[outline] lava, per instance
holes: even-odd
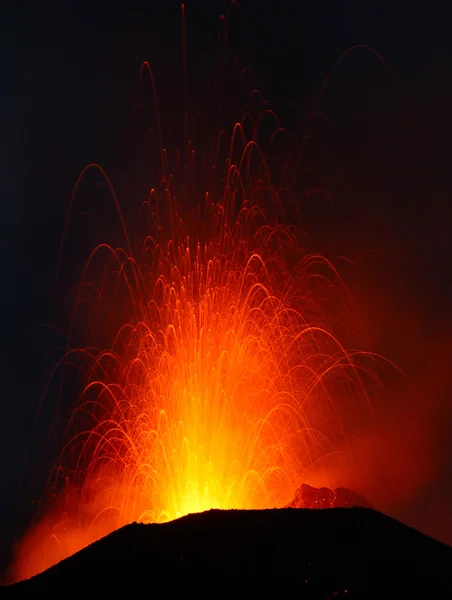
[[[343,415],[352,404],[355,410],[368,410],[371,402],[366,381],[376,378],[375,357],[358,349],[360,333],[345,288],[334,262],[308,251],[298,228],[281,218],[287,198],[295,196],[286,184],[297,180],[293,172],[275,181],[267,150],[259,144],[258,127],[269,106],[264,102],[251,134],[247,133],[246,117],[230,130],[227,156],[222,160],[220,149],[226,134],[221,130],[206,154],[189,139],[186,161],[181,165],[180,153],[173,161],[162,145],[160,181],[151,189],[140,210],[140,236],[124,229],[124,247],[101,244],[94,249],[85,267],[77,295],[69,339],[87,289],[94,289],[98,304],[117,325],[111,345],[105,349],[69,348],[62,362],[67,365],[77,361],[87,365],[85,385],[67,427],[67,440],[52,475],[52,495],[47,512],[18,548],[14,579],[23,579],[41,571],[111,531],[131,522],[164,522],[186,514],[211,509],[283,507],[308,475],[330,453],[347,451]],[[119,208],[111,183],[98,165],[89,165],[76,184],[73,201],[85,172],[94,170],[106,181]]]

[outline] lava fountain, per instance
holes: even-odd
[[[67,440],[52,476],[53,495],[47,513],[19,546],[14,579],[22,579],[41,571],[111,531],[132,521],[161,522],[210,508],[249,509],[285,506],[308,473],[331,453],[347,450],[343,417],[348,408],[369,410],[368,379],[376,379],[375,357],[358,349],[359,331],[337,268],[331,260],[307,251],[299,229],[282,218],[293,192],[299,160],[292,160],[293,169],[277,179],[270,165],[271,145],[281,130],[277,126],[265,149],[259,142],[259,125],[270,112],[264,100],[248,134],[249,113],[231,129],[224,158],[220,155],[227,136],[223,130],[217,137],[210,153],[199,152],[189,138],[184,161],[179,153],[173,163],[162,142],[160,181],[150,190],[140,209],[140,235],[132,235],[123,223],[124,247],[101,244],[92,251],[79,284],[69,339],[88,288],[107,318],[117,322],[114,338],[108,348],[69,348],[61,363],[65,369],[75,362],[85,364],[85,386],[67,424]],[[108,185],[118,210],[120,206],[107,175],[96,165],[89,165],[82,173],[74,189],[73,203],[86,172],[96,170]],[[146,62],[141,71],[152,73]]]

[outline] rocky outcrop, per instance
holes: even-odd
[[[361,507],[373,508],[369,501],[359,494],[351,490],[342,487],[334,489],[326,487],[316,488],[306,484],[302,484],[296,491],[293,500],[288,504],[286,508],[318,508],[322,509],[331,508],[336,508],[340,507],[345,508],[356,506]]]

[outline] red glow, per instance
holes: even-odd
[[[266,164],[270,146],[264,149],[257,143],[259,125],[270,112],[264,102],[248,138],[244,121],[232,128],[227,159],[222,163],[219,150],[209,155],[199,156],[189,140],[183,180],[174,175],[178,169],[163,149],[160,124],[158,130],[162,159],[161,186],[151,190],[140,214],[143,222],[149,217],[149,232],[133,244],[124,226],[124,248],[101,244],[92,253],[81,280],[96,288],[99,305],[106,306],[119,324],[110,348],[100,351],[87,348],[67,353],[66,362],[82,356],[90,362],[88,381],[70,421],[71,436],[59,459],[56,479],[62,471],[68,481],[42,521],[32,530],[18,550],[14,579],[23,579],[43,570],[109,532],[131,521],[160,522],[212,508],[262,508],[288,505],[296,489],[328,454],[347,449],[342,417],[348,406],[366,410],[370,403],[364,379],[372,378],[374,356],[354,349],[360,334],[347,301],[347,292],[333,263],[324,257],[307,253],[298,230],[284,224],[280,214],[289,193],[282,182],[275,183]],[[74,306],[74,319],[84,300],[82,285]],[[220,132],[213,147],[220,149],[226,133]],[[298,159],[293,172],[285,176],[294,185]],[[104,177],[120,210],[110,182]]]

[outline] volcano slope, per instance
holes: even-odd
[[[187,516],[165,524],[131,524],[109,535],[39,575],[1,590],[4,597],[19,598],[46,594],[56,598],[70,593],[72,597],[94,594],[145,593],[150,597],[183,593],[214,597],[250,593],[255,597],[289,593],[307,599],[346,598],[443,598],[452,596],[452,549],[370,508],[347,508],[307,509],[291,508],[249,511],[225,511],[215,510]]]

